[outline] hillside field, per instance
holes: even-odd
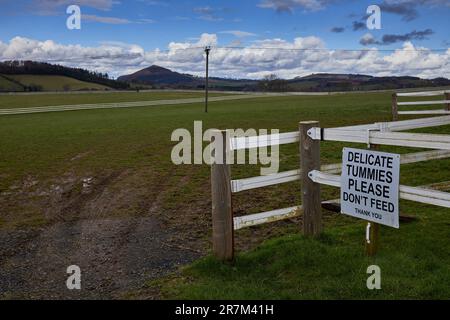
[[[106,86],[94,83],[87,82],[64,76],[50,75],[8,75],[8,77],[13,79],[19,82],[25,86],[39,86],[42,91],[69,91],[92,90],[98,90],[102,91],[111,89]]]
[[[5,116],[0,116],[0,286],[0,298],[48,297],[103,298],[273,299],[380,299],[450,299],[450,210],[401,200],[402,213],[417,217],[417,221],[402,224],[399,230],[381,227],[381,251],[375,259],[364,256],[365,222],[324,211],[325,235],[316,241],[301,236],[301,218],[236,231],[237,259],[233,265],[221,265],[209,256],[211,229],[210,169],[207,165],[173,165],[170,157],[172,148],[171,133],[179,127],[192,131],[194,120],[203,120],[203,128],[279,129],[281,133],[298,130],[298,121],[319,120],[323,128],[390,121],[391,92],[342,94],[330,96],[298,96],[270,97],[210,103],[210,113],[203,113],[203,104],[93,110]],[[299,183],[294,182],[241,193],[232,198],[236,216],[298,205],[301,197]],[[52,105],[150,100],[150,93],[113,93],[109,94],[15,96],[0,96],[0,108]],[[401,167],[401,184],[413,186],[450,181],[450,158],[406,165]],[[68,294],[58,283],[65,275],[65,267],[78,262],[87,274],[88,290]],[[367,147],[363,145],[323,142],[321,146],[322,164],[339,163],[343,146]],[[281,145],[280,172],[298,168],[298,145]],[[372,264],[380,265],[382,272],[382,291],[369,291],[366,287],[366,268]],[[232,178],[259,176],[259,166],[235,165],[232,169]],[[200,96],[195,93],[158,93],[153,99]],[[339,198],[339,189],[322,187],[323,200]],[[421,151],[414,148],[381,147],[382,151],[404,153]],[[416,131],[449,134],[450,125]]]
[[[23,87],[16,83],[0,75],[0,92],[18,92],[23,91]]]

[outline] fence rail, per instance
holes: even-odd
[[[442,116],[438,117],[434,117],[408,120],[388,122],[381,122],[372,124],[341,127],[336,129],[349,130],[353,130],[357,131],[366,130],[391,131],[402,131],[423,128],[434,127],[439,126],[446,125],[450,124],[450,116]]]
[[[302,210],[302,206],[297,206],[293,207],[287,208],[260,213],[242,216],[234,218],[234,230],[238,230],[244,228],[258,225],[292,218],[300,215],[300,211]]]
[[[310,137],[315,140],[332,141],[356,143],[363,143],[381,145],[399,146],[421,148],[450,150],[450,136],[448,135],[413,133],[392,132],[366,131],[360,131],[336,129],[326,129],[314,128],[317,130],[311,131]]]
[[[299,141],[299,136],[298,132],[292,132],[288,133],[284,133],[271,135],[265,135],[246,137],[232,137],[230,142],[231,150],[239,150],[256,148],[263,147],[286,144],[294,143]]]
[[[424,128],[434,127],[446,125],[450,125],[450,115],[448,116],[434,117],[419,119],[408,120],[389,122],[380,122],[371,124],[348,126],[330,129],[328,130],[357,131],[382,131],[380,132],[390,131],[394,132]],[[255,148],[267,146],[295,143],[300,141],[300,133],[298,131],[294,132],[282,133],[274,135],[266,135],[246,137],[230,137],[230,145],[231,151]]]
[[[431,91],[415,92],[397,93],[397,96],[400,97],[409,97],[426,96],[436,96],[443,95],[448,92],[450,92],[450,91],[446,90],[440,90],[436,91]]]
[[[242,216],[238,217],[234,217],[234,230],[238,230],[262,224],[294,218],[300,216],[303,208],[301,205],[293,207],[275,210],[259,213]],[[403,193],[399,196],[406,200],[414,201],[417,199],[424,201],[417,201],[423,203],[444,206],[448,206],[448,197],[449,193],[439,192],[439,188],[445,187],[448,188],[450,181],[445,181],[447,182],[436,183],[419,187],[410,187],[402,186]],[[322,201],[322,205],[331,204],[335,205],[339,203],[341,199],[333,199],[333,200]],[[445,203],[443,204],[439,202],[439,198],[444,198]],[[334,186],[338,187],[336,182]],[[427,197],[423,196],[427,195]],[[429,202],[433,201],[433,203]]]
[[[422,110],[418,111],[399,111],[398,114],[401,115],[437,115],[450,114],[450,111],[444,110]]]
[[[232,191],[234,193],[238,193],[243,191],[255,189],[285,183],[296,181],[300,180],[301,174],[300,168],[295,170],[292,170],[269,175],[240,179],[231,181]],[[406,154],[401,155],[401,164],[409,164],[432,160],[450,158],[450,150],[433,150],[430,151]],[[342,164],[340,162],[335,164],[321,165],[321,171],[328,173],[339,173],[342,168]]]
[[[433,190],[417,187],[413,187],[400,185],[399,189],[400,191],[400,198],[417,202],[422,203],[440,206],[450,208],[450,193]],[[341,177],[337,175],[334,175],[319,171],[310,171],[309,176],[314,182],[340,188],[341,186]]]
[[[435,100],[431,101],[425,101],[407,102],[398,102],[398,105],[401,106],[418,105],[431,105],[442,104],[446,104],[450,103],[450,100]]]

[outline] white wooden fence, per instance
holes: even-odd
[[[306,184],[308,183],[329,185],[340,188],[340,175],[334,175],[342,170],[342,163],[321,165],[318,157],[312,163],[313,171],[302,161],[300,169],[263,176],[231,180],[230,164],[212,164],[213,241],[213,251],[220,260],[229,260],[233,258],[234,250],[234,231],[252,226],[291,218],[300,215],[302,211],[304,221],[306,211],[311,212],[311,208],[305,208],[306,204],[312,195]],[[401,131],[427,127],[450,125],[450,116],[443,116],[430,118],[391,122],[326,129],[312,126],[306,131],[307,137],[302,135],[301,130],[297,132],[284,133],[274,136],[232,137],[228,142],[223,131],[224,151],[223,156],[226,157],[226,152],[281,144],[300,143],[300,154],[307,152],[304,144],[313,143],[317,146],[323,141],[334,141],[382,145],[403,146],[432,149],[434,150],[401,155],[401,164],[407,164],[450,157],[450,135],[407,133]],[[254,189],[300,180],[302,181],[303,206],[296,206],[265,212],[237,217],[233,217],[232,202],[232,194]],[[421,187],[400,186],[400,198],[417,202],[450,208],[450,193],[442,192]],[[322,222],[313,219],[307,223],[317,224]],[[320,189],[318,197],[320,205]],[[312,212],[317,212],[317,207]],[[311,122],[305,123],[311,126]]]
[[[392,97],[392,116],[394,121],[398,120],[398,115],[439,115],[450,114],[450,90],[444,91],[439,91],[412,92],[408,93],[394,93]],[[436,105],[441,105],[443,104],[445,108],[438,110],[435,109],[431,110],[419,110],[399,111],[399,107],[403,106]],[[434,96],[443,96],[444,100],[415,101],[402,102],[397,98],[402,97],[431,97]]]

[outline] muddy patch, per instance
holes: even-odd
[[[84,220],[75,222],[60,222],[38,232],[8,232],[0,231],[0,240],[2,244],[0,253],[2,257],[0,278],[1,298],[64,299],[84,299],[95,298],[110,299],[121,298],[129,292],[153,289],[148,286],[148,281],[160,277],[176,270],[178,266],[191,262],[201,255],[197,252],[173,245],[170,230],[163,228],[159,222],[151,217],[137,218]],[[66,270],[69,265],[78,265],[82,270],[82,289],[71,291],[66,288],[67,275]]]
[[[0,219],[5,219],[7,227],[0,228],[0,298],[55,299],[99,299],[140,298],[150,299],[159,297],[159,289],[148,283],[175,271],[181,265],[187,264],[208,253],[211,247],[211,206],[209,177],[201,176],[192,168],[185,168],[166,173],[148,168],[139,171],[129,170],[77,174],[70,172],[46,182],[30,177],[10,190],[8,195],[0,195]],[[269,237],[279,235],[288,222],[278,222],[271,225],[247,229],[236,233],[236,246],[239,251],[253,248]],[[82,291],[71,291],[66,288],[67,266],[78,265],[82,273]],[[252,201],[238,201],[235,205],[236,214],[244,214],[262,199],[256,196]],[[29,225],[29,218],[38,216],[44,219],[44,225]],[[24,225],[9,228],[9,221],[25,221]]]

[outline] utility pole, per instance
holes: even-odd
[[[208,113],[208,101],[209,77],[209,55],[211,48],[210,46],[206,46],[205,48],[206,58],[206,69],[205,88],[205,113]]]

